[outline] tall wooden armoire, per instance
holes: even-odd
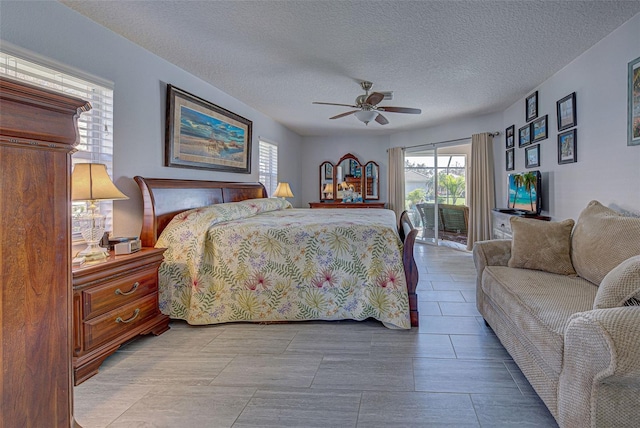
[[[0,77],[0,275],[2,292],[0,296],[0,365],[2,372],[0,383],[0,427],[69,427],[75,424],[73,419],[71,298],[71,208],[70,195],[71,155],[79,141],[77,119],[80,113],[92,108],[86,101]]]

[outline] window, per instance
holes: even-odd
[[[74,96],[90,102],[92,107],[91,111],[82,113],[78,121],[80,141],[77,147],[78,151],[73,154],[72,159],[73,164],[84,162],[102,163],[106,165],[108,173],[113,176],[112,168],[113,148],[113,85],[100,79],[85,76],[80,72],[69,71],[67,67],[62,66],[51,61],[21,52],[15,52],[4,47],[0,52],[0,75],[23,81]],[[112,230],[112,202],[100,202],[99,207],[101,213],[107,216],[106,230]],[[86,204],[82,202],[73,202],[72,208],[74,217],[86,210]],[[74,221],[72,228],[74,239],[80,239],[78,228]]]
[[[278,166],[277,168],[278,149],[277,145],[259,139],[259,180],[265,187],[269,196],[273,195],[277,186],[277,180]]]

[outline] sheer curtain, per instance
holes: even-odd
[[[468,187],[469,191],[469,216],[467,250],[471,250],[475,241],[488,240],[491,236],[491,211],[495,204],[494,175],[494,169],[492,149],[492,136],[486,133],[472,135],[472,140],[470,172]]]
[[[404,210],[405,204],[405,183],[404,160],[404,149],[400,147],[395,147],[388,150],[389,156],[389,195],[388,200],[389,208],[393,210],[396,214],[397,219],[399,219],[401,214]]]

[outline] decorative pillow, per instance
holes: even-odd
[[[597,292],[594,304],[594,309],[601,309],[619,307],[632,304],[640,298],[640,256],[634,256],[623,262],[608,273],[601,282]]]
[[[640,255],[640,218],[634,217],[626,217],[619,213],[602,205],[596,201],[591,201],[580,215],[573,233],[571,255],[573,265],[578,275],[595,284],[599,285],[607,274],[619,264],[633,256]]]
[[[550,222],[533,219],[521,218],[513,215],[510,220],[513,236],[511,246],[511,257],[508,262],[509,267],[539,270],[557,274],[570,275],[576,273],[571,262],[570,252],[571,244],[571,232],[575,222],[571,218],[560,222]]]

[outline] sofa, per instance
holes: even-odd
[[[593,200],[581,213],[577,221],[548,222],[511,216],[512,240],[477,241],[472,250],[477,273],[477,307],[487,324],[495,333],[562,428],[609,427],[639,427],[640,421],[640,218],[623,215]]]

